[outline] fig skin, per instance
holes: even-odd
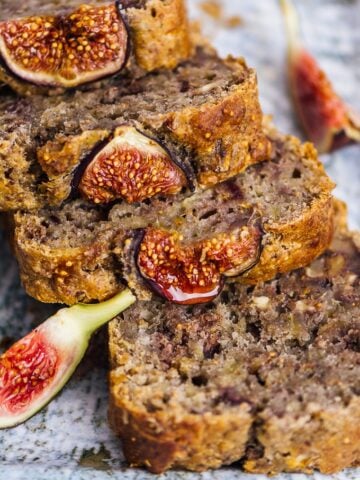
[[[262,238],[263,233],[260,227],[253,225],[236,228],[229,233],[217,235],[211,238],[188,244],[182,244],[183,237],[176,232],[170,232],[161,229],[151,228],[140,231],[141,239],[137,239],[136,256],[136,261],[139,273],[152,290],[157,294],[174,303],[186,305],[210,302],[219,295],[224,285],[225,278],[237,276],[252,268],[260,258]]]
[[[302,125],[309,139],[313,142],[320,153],[328,153],[349,145],[360,142],[360,117],[347,106],[334,90],[328,78],[313,56],[302,47],[300,40],[298,21],[296,11],[290,0],[281,0],[281,4],[285,17],[289,48],[289,75],[290,87],[295,107]]]
[[[116,129],[110,137],[95,148],[76,173],[74,177],[73,188],[77,189],[81,195],[96,204],[107,204],[121,198],[129,203],[142,201],[158,194],[173,195],[180,192],[186,186],[191,186],[190,181],[185,172],[175,160],[168,149],[155,139],[151,138],[130,125],[122,125]]]
[[[62,88],[72,88],[115,74],[124,68],[128,60],[130,51],[130,38],[128,28],[122,16],[118,2],[101,6],[83,5],[66,15],[52,16],[35,16],[0,22],[0,62],[12,76],[30,84],[41,87]]]
[[[94,305],[78,305],[60,310],[28,335],[17,342],[0,357],[0,429],[13,427],[27,420],[34,415],[48,403],[64,386],[70,378],[86,352],[92,333],[137,300],[129,290],[125,290],[108,301]]]

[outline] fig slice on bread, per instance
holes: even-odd
[[[83,196],[96,204],[104,204],[109,203],[119,198],[125,199],[129,203],[139,202],[158,194],[177,194],[188,183],[184,171],[173,160],[169,151],[157,141],[143,134],[131,125],[122,125],[116,129],[107,141],[91,155],[77,187]]]
[[[99,6],[84,5],[66,15],[46,16],[34,16],[0,22],[0,60],[4,63],[11,74],[35,85],[56,87],[71,88],[111,75],[121,70],[125,65],[128,58],[129,48],[129,37],[127,28],[121,15],[118,3]]]
[[[236,228],[229,232],[220,234],[189,244],[184,244],[182,236],[177,233],[155,228],[149,228],[142,232],[142,239],[137,254],[137,265],[140,273],[151,289],[171,302],[181,304],[197,304],[210,302],[219,295],[224,285],[224,277],[233,277],[245,272],[255,265],[259,259],[261,251],[262,232],[259,225],[247,225]]]
[[[289,76],[291,92],[298,115],[303,127],[309,138],[315,145],[320,153],[325,153],[333,151],[351,144],[360,142],[360,116],[349,108],[337,94],[328,78],[315,59],[301,44],[299,37],[299,28],[296,10],[290,0],[281,0],[281,4],[284,14],[286,25],[289,48]]]
[[[90,338],[93,332],[135,302],[135,298],[129,290],[125,290],[111,299],[102,303],[90,305],[76,305],[59,311],[22,339],[17,342],[0,357],[0,429],[12,427],[24,422],[34,415],[48,403],[64,386],[70,378],[86,352]]]

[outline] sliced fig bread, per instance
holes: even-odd
[[[207,190],[170,196],[162,196],[147,202],[131,204],[123,202],[108,207],[96,206],[83,200],[70,201],[61,208],[49,208],[34,212],[20,212],[15,215],[15,246],[23,283],[28,293],[43,302],[67,303],[90,302],[110,297],[123,288],[125,282],[144,300],[152,298],[153,292],[177,303],[200,303],[209,301],[221,292],[225,279],[253,284],[305,265],[323,252],[331,240],[333,226],[332,185],[311,144],[302,145],[296,138],[283,136],[269,127],[266,136],[272,147],[271,159],[248,168],[243,174]]]
[[[183,0],[114,0],[110,1],[52,0],[30,0],[26,2],[19,0],[2,0],[0,15],[0,80],[22,95],[52,93],[60,93],[66,89],[82,86],[120,73],[130,73],[136,76],[161,68],[173,68],[191,55],[193,49],[186,12]]]
[[[110,422],[114,430],[121,438],[126,458],[132,466],[144,466],[157,474],[173,467],[201,471],[238,461],[238,465],[248,472],[274,474],[281,472],[313,472],[334,473],[346,467],[360,466],[360,234],[338,232],[331,247],[310,265],[269,282],[250,287],[237,283],[229,284],[215,301],[205,306],[188,306],[170,305],[161,301],[139,302],[110,324],[111,371],[110,376]]]
[[[113,83],[106,88],[84,92],[69,92],[63,96],[49,97],[34,96],[26,99],[15,99],[8,95],[0,98],[0,210],[31,209],[49,205],[59,205],[71,196],[86,198],[94,203],[107,204],[117,199],[123,199],[130,203],[145,200],[157,195],[165,195],[207,187],[234,176],[250,165],[268,158],[270,145],[262,131],[262,114],[258,99],[256,74],[240,59],[229,58],[222,61],[212,49],[198,48],[196,55],[173,71],[163,70],[136,80],[130,76]]]

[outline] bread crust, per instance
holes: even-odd
[[[334,231],[334,203],[330,193],[335,185],[330,178],[324,175],[324,166],[318,159],[317,152],[312,143],[303,143],[292,137],[291,142],[293,150],[298,157],[303,158],[305,163],[319,178],[318,187],[318,192],[311,203],[300,218],[296,218],[286,224],[266,221],[263,226],[266,233],[262,254],[256,266],[239,278],[240,283],[253,284],[272,279],[278,274],[285,273],[307,265],[328,247],[332,239]],[[335,205],[339,205],[338,199]]]
[[[254,70],[247,67],[244,60],[228,57],[225,61],[233,70],[235,75],[248,69],[248,77],[246,81],[233,87],[227,96],[220,102],[204,104],[200,109],[191,107],[164,115],[158,119],[149,117],[149,124],[160,126],[170,132],[175,139],[194,150],[199,160],[198,180],[201,187],[206,188],[232,177],[243,171],[249,166],[270,157],[270,143],[263,135],[256,120],[262,118],[262,113],[260,105],[256,100],[258,96],[257,78]]]
[[[350,332],[358,339],[357,305],[339,321],[332,313],[333,303],[329,300],[329,323],[326,316],[309,344],[297,345],[307,353],[302,358],[310,364],[304,367],[309,382],[302,391],[293,390],[295,384],[288,387],[288,377],[282,373],[283,363],[288,361],[288,375],[298,375],[292,368],[293,363],[285,357],[278,357],[272,349],[278,337],[267,329],[263,341],[269,347],[264,357],[259,358],[260,363],[274,362],[269,374],[263,376],[265,369],[260,374],[267,399],[264,405],[255,398],[247,417],[243,415],[243,403],[237,406],[227,404],[219,415],[215,408],[210,422],[209,407],[194,416],[196,437],[190,435],[183,437],[183,423],[189,412],[182,410],[181,395],[182,391],[167,369],[169,365],[179,374],[178,358],[182,353],[170,353],[168,363],[162,364],[168,357],[161,357],[155,343],[154,331],[166,331],[170,317],[162,324],[155,319],[153,323],[140,307],[134,316],[127,319],[128,325],[139,319],[138,330],[134,327],[134,333],[125,333],[127,327],[120,331],[117,320],[109,324],[111,370],[109,419],[113,430],[122,438],[125,456],[131,465],[144,466],[153,472],[160,473],[170,468],[183,468],[200,472],[239,460],[243,469],[251,473],[276,475],[281,472],[311,473],[315,470],[325,474],[333,474],[345,468],[360,466],[360,399],[354,378],[359,367],[357,346],[346,346],[346,351],[336,347],[329,353],[329,343],[337,339],[337,329],[328,341],[321,331],[333,328],[332,320],[341,324],[345,335]],[[328,279],[335,294],[338,315],[350,305],[350,299],[346,297],[347,286],[352,285],[358,290],[360,248],[359,233],[350,234],[344,227],[344,206],[336,200],[336,233],[333,244],[325,256],[330,264],[323,263],[320,272],[315,265],[309,267],[311,272],[299,272],[298,280],[305,276],[307,281],[299,286],[299,294],[305,286],[308,290],[306,297],[310,298],[314,288],[313,302],[326,296],[316,291],[323,280]],[[333,356],[335,369],[324,382],[321,396],[304,397],[322,379],[316,377],[317,367],[316,360],[328,355]],[[148,406],[149,394],[143,392],[137,369],[150,384],[154,381],[154,398],[169,395],[169,407],[159,404],[159,410],[152,411]],[[339,255],[352,255],[344,262],[349,266],[341,273],[328,267]],[[208,366],[213,385],[222,385],[221,378],[226,375],[226,364],[224,370]],[[282,378],[283,392],[274,401],[270,384],[273,379]],[[152,380],[151,369],[153,363],[166,377],[167,386],[163,387],[161,375]],[[192,362],[190,370],[197,372],[194,362],[202,370],[206,369],[202,356]],[[329,387],[339,388],[339,397],[324,398]],[[180,346],[173,338],[173,329],[166,334],[174,352]],[[218,445],[215,431],[224,436],[224,450]],[[244,312],[262,322],[260,315],[246,307]],[[203,447],[197,441],[197,424],[202,429]],[[254,296],[258,299],[262,289],[269,293],[262,284]],[[277,346],[282,353],[287,350],[286,343]],[[184,324],[191,323],[191,318],[184,314]],[[224,357],[231,356],[231,341]],[[349,379],[346,374],[346,368],[354,372]],[[242,453],[234,458],[236,445]],[[175,322],[181,324],[181,318],[175,313]],[[142,346],[145,353],[134,357]],[[284,307],[291,305],[292,299],[288,298]],[[218,321],[222,328],[230,328],[221,323],[222,316]],[[147,368],[143,368],[143,358],[148,362]],[[185,350],[184,359],[193,351]],[[286,400],[283,404],[278,404],[283,395]],[[343,371],[344,379],[335,375]],[[275,303],[283,305],[281,300],[273,299]],[[239,438],[233,429],[239,427]],[[341,370],[342,361],[347,367]],[[196,342],[196,337],[191,337],[191,342]],[[223,359],[216,359],[220,366]],[[248,348],[244,337],[244,349]],[[187,405],[191,407],[191,395]],[[276,392],[281,385],[276,383]],[[350,325],[346,327],[346,316]],[[339,292],[344,292],[343,300]]]
[[[137,65],[146,72],[150,72],[157,69],[164,68],[173,69],[182,61],[190,57],[193,52],[193,46],[189,32],[189,24],[185,4],[183,0],[169,0],[165,1],[157,0],[151,0],[147,2],[145,9],[130,8],[126,14],[130,28],[133,33],[132,39],[134,55]]]
[[[137,411],[132,403],[124,401],[122,397],[126,392],[126,388],[119,383],[114,374],[110,374],[110,392],[109,420],[112,428],[121,437],[125,456],[131,466],[139,467],[144,466],[153,473],[161,473],[171,468],[180,468],[199,472],[230,464],[242,458],[248,441],[250,428],[255,420],[253,416],[240,409],[226,416],[196,416],[175,421],[168,415],[151,415],[151,421],[146,413]],[[297,419],[298,428],[289,430],[289,422],[295,420],[290,415],[280,419],[270,419],[264,422],[258,437],[265,450],[264,455],[260,460],[246,460],[243,465],[244,470],[248,472],[274,475],[283,472],[302,472],[311,474],[315,469],[325,474],[332,474],[349,467],[360,466],[360,433],[358,427],[360,420],[360,399],[351,402],[348,407],[331,410],[320,410],[312,417],[307,414]],[[149,432],[149,425],[161,432],[157,433]]]
[[[144,8],[130,8],[122,11],[129,28],[132,53],[125,70],[137,76],[161,68],[173,68],[181,62],[190,57],[194,50],[189,29],[189,24],[185,5],[183,0],[149,0]],[[63,93],[65,89],[42,87],[28,83],[13,75],[0,62],[0,81],[10,86],[14,91],[23,96],[29,96],[37,94],[58,94]],[[93,83],[98,87],[104,81]]]
[[[152,473],[160,473],[170,468],[180,468],[201,471],[232,463],[243,456],[252,422],[249,404],[244,403],[225,416],[214,416],[210,412],[201,416],[197,415],[187,414],[180,410],[169,415],[164,412],[159,412],[149,417],[145,411],[138,408],[130,401],[125,383],[121,383],[123,378],[114,371],[110,373],[110,388],[112,392],[109,411],[109,418],[110,424],[114,430],[123,440],[123,447],[125,455],[131,466],[146,466]]]
[[[312,473],[315,469],[325,474],[332,474],[348,467],[354,467],[360,465],[360,398],[354,398],[347,407],[323,410],[314,406],[314,412],[304,412],[303,416],[295,419],[290,413],[281,418],[267,418],[259,433],[259,439],[264,448],[264,456],[259,460],[247,460],[244,465],[245,470],[254,473],[275,474],[279,472],[299,472]],[[289,431],[289,422],[295,426]],[[262,416],[266,418],[266,413]]]
[[[5,140],[0,140],[0,202],[1,206],[0,210],[8,211],[15,210],[21,205],[26,205],[29,209],[33,209],[39,207],[39,203],[34,196],[30,185],[36,178],[28,172],[28,162],[26,159],[26,149],[22,141],[22,135],[13,133]],[[24,177],[28,179],[27,183],[20,184],[12,180],[13,164],[17,169]],[[5,168],[1,167],[5,164]]]
[[[258,99],[257,81],[255,72],[247,67],[243,60],[230,58],[223,62],[230,66],[235,75],[240,75],[247,71],[248,75],[245,81],[233,87],[227,95],[217,100],[211,100],[199,107],[187,107],[164,114],[153,115],[145,112],[137,126],[140,131],[144,128],[151,128],[161,138],[165,132],[168,141],[167,146],[171,149],[173,140],[185,149],[191,151],[197,166],[197,179],[199,188],[208,188],[240,173],[253,164],[270,159],[271,144],[264,134],[261,127],[262,114]],[[68,198],[71,191],[71,184],[69,180],[74,169],[99,141],[110,135],[112,131],[100,130],[89,130],[73,136],[58,135],[37,150],[38,161],[50,180],[44,187],[45,197],[44,201],[51,205],[58,205]],[[50,161],[44,162],[45,155]],[[46,189],[48,194],[46,199]]]
[[[113,258],[112,243],[116,243],[117,231],[102,232],[95,244],[86,246],[79,259],[77,270],[71,269],[66,276],[59,281],[58,264],[66,265],[68,258],[71,262],[79,253],[77,248],[72,249],[52,248],[27,241],[27,233],[31,225],[33,216],[28,217],[18,212],[15,216],[15,248],[20,267],[20,272],[23,284],[29,294],[44,302],[64,302],[70,304],[81,302],[101,301],[117,293],[123,286],[120,281],[121,269]],[[334,186],[333,182],[326,176],[324,168],[318,159],[314,148],[309,144],[302,145],[297,139],[288,136],[286,141],[297,155],[318,180],[316,190],[313,194],[311,204],[304,208],[301,215],[286,222],[274,219],[270,222],[264,218],[264,227],[265,233],[263,250],[258,264],[244,275],[234,280],[244,283],[255,284],[274,277],[278,274],[302,267],[322,253],[330,243],[333,232],[333,219],[334,213],[331,192]],[[97,272],[101,272],[103,280],[99,282],[98,276],[92,274],[94,267],[87,269],[87,262],[97,266]],[[127,275],[128,279],[132,279],[132,275]],[[83,264],[82,256],[86,259]],[[101,239],[105,234],[105,240]]]
[[[85,248],[81,247],[54,249],[44,246],[27,245],[22,242],[21,235],[15,234],[15,249],[18,261],[21,266],[21,278],[29,295],[45,303],[58,303],[73,304],[81,302],[89,302],[92,298],[107,299],[124,288],[116,276],[116,269],[109,251],[109,244],[112,234],[104,231],[101,236],[93,243]]]
[[[203,54],[211,63],[214,59],[224,66],[230,79],[234,77],[235,81],[228,89],[222,88],[220,94],[205,96],[201,105],[188,106],[189,102],[164,113],[154,113],[145,109],[134,124],[137,129],[162,142],[179,159],[195,186],[201,189],[210,187],[236,175],[255,163],[267,160],[270,156],[271,144],[262,131],[262,114],[258,99],[257,79],[254,70],[247,67],[243,59],[230,58],[220,61],[214,52],[209,53],[207,48],[198,52],[201,62]],[[19,151],[15,151],[16,159],[5,151],[2,156],[2,147],[0,143],[0,154],[4,159],[2,163],[7,164],[12,161],[22,166],[27,184],[21,198],[21,189],[16,182],[8,182],[5,174],[0,179],[0,191],[5,190],[8,196],[0,197],[0,210],[21,209],[29,210],[46,206],[57,206],[62,204],[72,192],[72,183],[76,169],[100,142],[113,133],[112,128],[106,118],[91,122],[91,111],[89,115],[89,125],[85,120],[76,132],[60,132],[37,144],[32,136],[30,123],[38,104],[30,103],[28,117],[24,123],[24,138],[28,145],[27,149],[19,144]],[[39,108],[41,120],[59,112],[67,111],[67,103],[61,104],[61,96],[59,102],[47,99]],[[115,101],[119,112],[131,107],[132,95],[121,102],[122,96]],[[91,101],[98,101],[92,96],[83,101],[87,107],[92,108]],[[38,172],[38,176],[31,175],[29,170],[35,166]],[[14,133],[14,141],[20,141],[15,137],[20,131],[17,127]],[[210,84],[205,87],[217,91],[216,86]],[[107,92],[111,98],[111,87]],[[10,198],[13,190],[15,199]],[[99,101],[99,109],[103,106]],[[83,105],[79,99],[79,106]]]

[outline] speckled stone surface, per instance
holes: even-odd
[[[107,424],[106,357],[99,359],[97,346],[105,345],[104,335],[99,335],[83,363],[65,390],[47,408],[24,425],[0,433],[0,480],[58,480],[149,479],[155,477],[143,471],[127,469],[122,456],[120,443],[112,434]],[[285,43],[282,20],[277,0],[227,0],[223,2],[226,16],[241,16],[243,24],[235,28],[223,29],[220,23],[203,14],[199,7],[201,0],[189,0],[191,16],[202,20],[206,32],[213,40],[223,55],[230,53],[245,56],[249,64],[257,68],[264,112],[273,114],[277,125],[284,131],[301,135],[297,128],[287,90],[285,75]],[[360,111],[360,2],[348,0],[297,0],[303,23],[303,32],[306,43],[316,55],[332,79],[337,89],[352,106]],[[45,307],[25,296],[18,281],[16,266],[6,245],[5,235],[0,233],[1,254],[0,259],[0,351],[4,350],[15,339],[20,337],[51,313],[53,307]],[[353,147],[324,158],[328,171],[338,183],[337,194],[349,202],[351,227],[360,228],[360,147]],[[265,480],[264,476],[246,475],[234,467],[200,475],[175,472],[161,475],[161,479],[208,480]],[[283,480],[360,480],[360,469],[344,472],[333,477],[297,475],[283,475],[275,478]]]

